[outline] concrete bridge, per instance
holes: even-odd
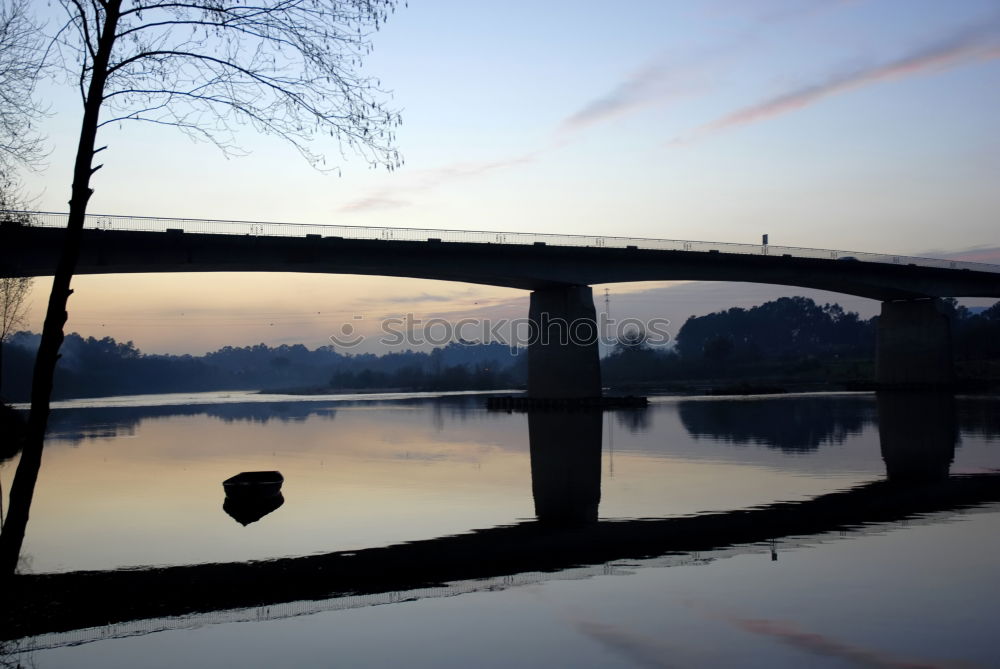
[[[877,380],[886,386],[907,387],[942,385],[953,381],[949,328],[934,299],[944,297],[1000,297],[1000,266],[934,259],[802,248],[672,240],[400,228],[378,228],[91,215],[86,222],[76,274],[241,271],[327,273],[394,276],[484,284],[531,290],[530,315],[536,340],[529,345],[529,395],[542,398],[599,396],[601,389],[592,285],[600,283],[675,280],[754,282],[814,288],[880,300],[882,305],[877,347]],[[54,273],[67,214],[26,211],[31,225],[0,224],[0,276],[42,276]],[[556,329],[567,324],[583,325],[576,332],[593,332],[594,338],[572,337],[568,344]]]

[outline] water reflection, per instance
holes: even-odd
[[[880,481],[798,502],[779,502],[754,508],[696,516],[625,521],[600,521],[583,527],[561,528],[537,522],[481,530],[473,533],[367,549],[269,561],[185,566],[163,568],[18,576],[8,582],[4,607],[0,612],[0,640],[126,621],[342,596],[391,592],[529,572],[547,572],[626,559],[639,559],[668,554],[708,551],[738,545],[761,544],[788,537],[800,538],[853,528],[862,532],[874,523],[893,523],[1000,501],[1000,473],[950,477],[942,482],[917,488]],[[59,601],[59,607],[45,607],[43,603]]]
[[[286,422],[303,422],[312,417],[334,420],[337,405],[331,403],[309,402],[226,403],[225,404],[104,407],[53,411],[46,439],[77,443],[90,439],[107,439],[122,436],[132,436],[143,422],[155,419],[183,416],[207,416],[225,423],[243,422],[266,424],[272,421]]]
[[[603,424],[624,426],[630,433],[652,432],[651,414],[583,412],[532,413],[527,416],[490,416],[477,407],[481,400],[457,400],[429,406],[436,431],[445,430],[444,416],[481,419],[482,425],[471,425],[468,434],[490,424],[518,460],[529,463],[535,520],[444,536],[442,531],[403,541],[367,543],[356,549],[332,551],[333,545],[306,557],[110,571],[19,575],[12,581],[0,623],[0,638],[126,620],[329,597],[344,593],[385,593],[468,579],[490,578],[533,571],[558,571],[574,566],[771,542],[784,537],[804,537],[876,523],[888,523],[1000,501],[1000,473],[949,476],[958,436],[956,402],[949,396],[889,394],[840,398],[791,398],[756,400],[683,401],[663,409],[664,415],[676,405],[681,424],[694,438],[709,437],[729,445],[758,444],[792,455],[763,451],[773,459],[801,460],[824,444],[838,444],[876,421],[887,480],[864,483],[791,502],[733,504],[730,510],[683,516],[667,505],[656,510],[659,518],[599,520]],[[226,421],[269,422],[320,418],[320,431],[335,439],[353,418],[346,410],[334,424],[335,406],[304,402],[302,407],[255,405],[126,409],[126,420],[115,424],[113,415],[99,415],[89,425],[132,425],[160,415],[206,415]],[[344,494],[342,506],[323,506],[296,528],[328,532],[356,503],[361,523],[369,520],[356,499]],[[433,471],[435,448],[449,438],[461,441],[463,434],[452,425],[415,456],[405,475]],[[351,447],[375,448],[393,436],[412,433],[417,422],[409,417],[386,431],[348,440]],[[451,470],[440,485],[471,489],[480,485],[473,462],[469,467]],[[246,526],[285,502],[279,497],[274,508],[223,506],[227,514]],[[406,513],[415,525],[432,512],[423,507],[402,509],[387,495],[385,516]],[[363,425],[386,424],[399,418],[373,411]],[[65,604],[45,616],[30,613],[55,600]],[[665,442],[685,436],[680,429],[653,435]],[[675,481],[684,476],[683,462],[669,461]],[[364,472],[382,471],[394,465],[383,458]],[[288,507],[299,504],[309,491],[300,487]],[[324,470],[317,488],[334,486]],[[295,433],[280,424],[269,435]],[[427,406],[420,412],[404,412],[426,421]],[[196,510],[216,509],[217,497]],[[526,422],[529,454],[523,452],[523,437]],[[676,493],[667,477],[656,483]],[[860,441],[875,458],[874,442]],[[878,459],[864,476],[877,476]],[[292,515],[290,507],[278,515],[284,521]],[[200,436],[201,424],[187,426]],[[722,490],[712,490],[705,497],[718,497]],[[519,482],[525,482],[524,470],[518,470]],[[253,445],[240,442],[242,452]],[[712,479],[718,489],[726,482]],[[78,427],[66,433],[86,433]],[[525,487],[519,498],[527,503]],[[395,406],[423,406],[422,402]]]
[[[839,444],[878,421],[878,408],[870,395],[832,397],[828,396],[697,400],[681,400],[677,405],[682,425],[692,437],[715,440],[734,445],[759,445],[790,453],[812,452],[824,445]],[[401,406],[430,411],[435,429],[448,430],[448,420],[463,422],[482,412],[482,396],[455,396],[386,401],[304,401],[146,406],[121,406],[53,411],[48,438],[76,443],[87,439],[132,436],[144,421],[181,416],[207,416],[226,423],[247,422],[256,424],[302,422],[311,419],[334,420],[338,408]],[[964,397],[955,406],[956,426],[961,432],[990,439],[1000,439],[1000,414],[995,397]],[[652,431],[653,410],[619,410],[612,413],[615,423],[633,434]],[[3,448],[14,444],[0,441],[0,461],[11,458],[17,451]],[[919,417],[919,412],[913,410],[910,415]]]
[[[411,407],[430,410],[436,429],[443,430],[447,420],[465,421],[471,413],[482,411],[483,398],[476,395],[456,395],[439,397],[421,397],[398,400],[375,400],[357,401],[335,400],[309,400],[258,402],[234,402],[203,404],[166,404],[160,405],[91,407],[80,409],[60,409],[53,411],[46,438],[74,443],[92,439],[132,436],[143,422],[161,418],[207,416],[225,423],[246,422],[257,424],[267,424],[273,421],[284,423],[300,423],[310,419],[335,420],[337,409],[359,407],[376,409],[386,405]]]
[[[841,443],[851,434],[857,434],[868,422],[876,422],[886,479],[895,484],[920,484],[948,479],[958,437],[955,396],[945,393],[913,392],[880,392],[873,407],[869,397],[851,398],[833,403],[827,398],[794,398],[728,401],[685,401],[678,406],[682,423],[694,438],[707,433],[729,444],[756,443],[788,453],[812,452],[824,443]],[[537,521],[556,526],[571,526],[597,522],[601,492],[602,416],[600,411],[582,412],[532,412],[528,417],[530,441],[532,490]],[[621,411],[607,417],[633,432],[645,429],[649,423],[644,411]]]
[[[223,510],[231,517],[242,525],[246,526],[259,520],[282,506],[285,500],[281,492],[263,497],[248,497],[242,498],[226,497],[223,504]]]
[[[531,412],[528,417],[532,487],[535,511],[538,520],[546,524],[570,526],[597,522],[601,492],[602,416],[601,411],[555,412]]]
[[[821,445],[843,443],[848,436],[860,433],[865,426],[876,419],[869,397],[844,397],[832,403],[828,397],[792,397],[768,399],[692,400],[679,402],[680,421],[693,437],[708,437],[736,445],[757,444],[787,452],[807,452],[817,450]]]
[[[651,427],[651,420],[652,412],[645,408],[643,409],[622,409],[614,411],[614,414],[617,424],[625,428],[631,433],[638,433],[648,431]]]
[[[998,399],[994,396],[981,396],[979,397],[962,397],[958,407],[958,419],[961,431],[990,440],[1000,440],[1000,410],[998,410]]]
[[[948,477],[955,453],[955,446],[958,439],[957,416],[954,396],[944,393],[922,392],[880,392],[877,397],[878,419],[881,453],[886,466],[886,477],[890,482],[914,484],[944,480]]]

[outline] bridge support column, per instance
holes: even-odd
[[[876,365],[876,383],[880,386],[890,388],[924,388],[945,386],[954,383],[954,377],[950,328],[947,317],[939,310],[937,300],[933,299],[883,302],[877,332]]]
[[[601,396],[601,385],[596,314],[591,286],[567,285],[537,290],[531,293],[529,316],[531,330],[528,351],[528,396],[534,398],[580,398]]]

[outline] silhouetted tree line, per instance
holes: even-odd
[[[425,391],[464,390],[485,390],[515,387],[524,383],[515,367],[500,368],[499,363],[493,362],[482,365],[477,365],[470,369],[464,365],[454,365],[445,367],[437,371],[426,370],[417,365],[412,365],[390,372],[375,371],[369,368],[357,372],[345,370],[336,371],[330,380],[330,388],[342,390],[351,389],[394,388]]]
[[[516,388],[526,384],[527,354],[513,355],[504,344],[453,343],[430,352],[396,351],[380,355],[339,353],[331,346],[309,349],[302,345],[227,347],[200,356],[143,354],[133,343],[71,334],[65,339],[55,381],[55,398],[151,393],[249,389],[416,390],[478,390]],[[843,379],[864,379],[871,374],[878,316],[865,320],[835,304],[818,305],[806,297],[778,299],[749,309],[735,308],[688,319],[677,333],[675,345],[669,349],[648,347],[641,332],[629,332],[602,362],[603,379],[609,386],[679,380],[758,377],[779,374],[817,380],[833,375]],[[1000,303],[976,313],[952,300],[943,300],[943,308],[951,322],[956,359],[973,372],[1000,378]],[[19,331],[6,346],[2,388],[7,401],[26,401],[29,395],[32,363],[39,335]]]
[[[120,343],[111,337],[98,338],[67,335],[56,371],[54,397],[63,398],[152,393],[271,389],[359,389],[392,388],[439,390],[491,389],[523,384],[526,376],[525,355],[513,356],[507,345],[454,343],[431,352],[393,352],[378,356],[371,354],[350,355],[337,352],[331,345],[311,350],[302,345],[227,347],[200,356],[144,354],[131,342]],[[15,402],[28,400],[34,353],[38,345],[38,335],[28,332],[15,333],[4,351],[8,357],[4,370],[4,399]]]
[[[975,313],[966,307],[959,305],[954,298],[942,299],[942,306],[952,325],[953,342],[956,359],[964,361],[1000,361],[1000,301],[986,309]]]
[[[792,297],[778,299],[748,309],[734,308],[688,319],[676,334],[674,347],[668,349],[648,347],[641,336],[625,337],[602,363],[604,382],[612,385],[707,378],[743,378],[778,374],[820,379],[833,375],[843,379],[867,380],[873,371],[878,315],[866,320],[836,304],[819,305],[809,298]],[[953,343],[956,360],[970,363],[967,371],[976,375],[1000,377],[1000,301],[984,311],[973,312],[952,299],[944,299],[942,306],[952,325]]]
[[[499,343],[477,344],[451,342],[447,346],[427,352],[404,351],[387,353],[382,355],[366,354],[351,356],[339,361],[329,380],[330,388],[341,390],[348,389],[396,388],[412,390],[486,390],[518,387],[526,384],[527,368],[527,357],[523,350],[513,356],[509,347]]]

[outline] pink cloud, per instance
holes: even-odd
[[[956,251],[946,251],[936,250],[918,254],[923,257],[940,258],[950,260],[996,264],[1000,264],[1000,247],[982,247]]]
[[[564,133],[577,130],[622,116],[652,105],[691,94],[696,86],[692,81],[691,73],[678,68],[672,68],[661,62],[652,62],[635,72],[606,94],[592,101],[562,121],[557,131]]]
[[[751,28],[739,34],[726,45],[699,53],[680,62],[674,57],[662,56],[650,62],[630,75],[605,94],[593,100],[563,120],[557,129],[559,133],[572,132],[636,112],[647,107],[674,101],[700,92],[707,87],[707,82],[718,78],[714,71],[720,62],[739,59],[756,40],[759,29]],[[756,22],[768,24],[793,20],[839,6],[853,3],[858,0],[800,0],[769,7],[765,6],[753,17]],[[716,15],[743,13],[749,3],[727,1],[708,13]]]
[[[729,128],[765,120],[812,105],[826,97],[879,82],[907,77],[926,72],[943,70],[974,61],[985,61],[1000,57],[1000,20],[996,18],[982,24],[965,28],[935,43],[883,64],[837,74],[828,78],[825,82],[805,86],[735,111],[697,128],[671,143],[682,143]]]
[[[770,23],[810,16],[831,8],[844,5],[854,4],[857,0],[799,0],[774,3],[761,2],[749,3],[744,1],[722,0],[712,5],[708,5],[704,12],[709,18],[724,19],[736,16],[747,16],[748,11],[750,19],[764,23]]]

